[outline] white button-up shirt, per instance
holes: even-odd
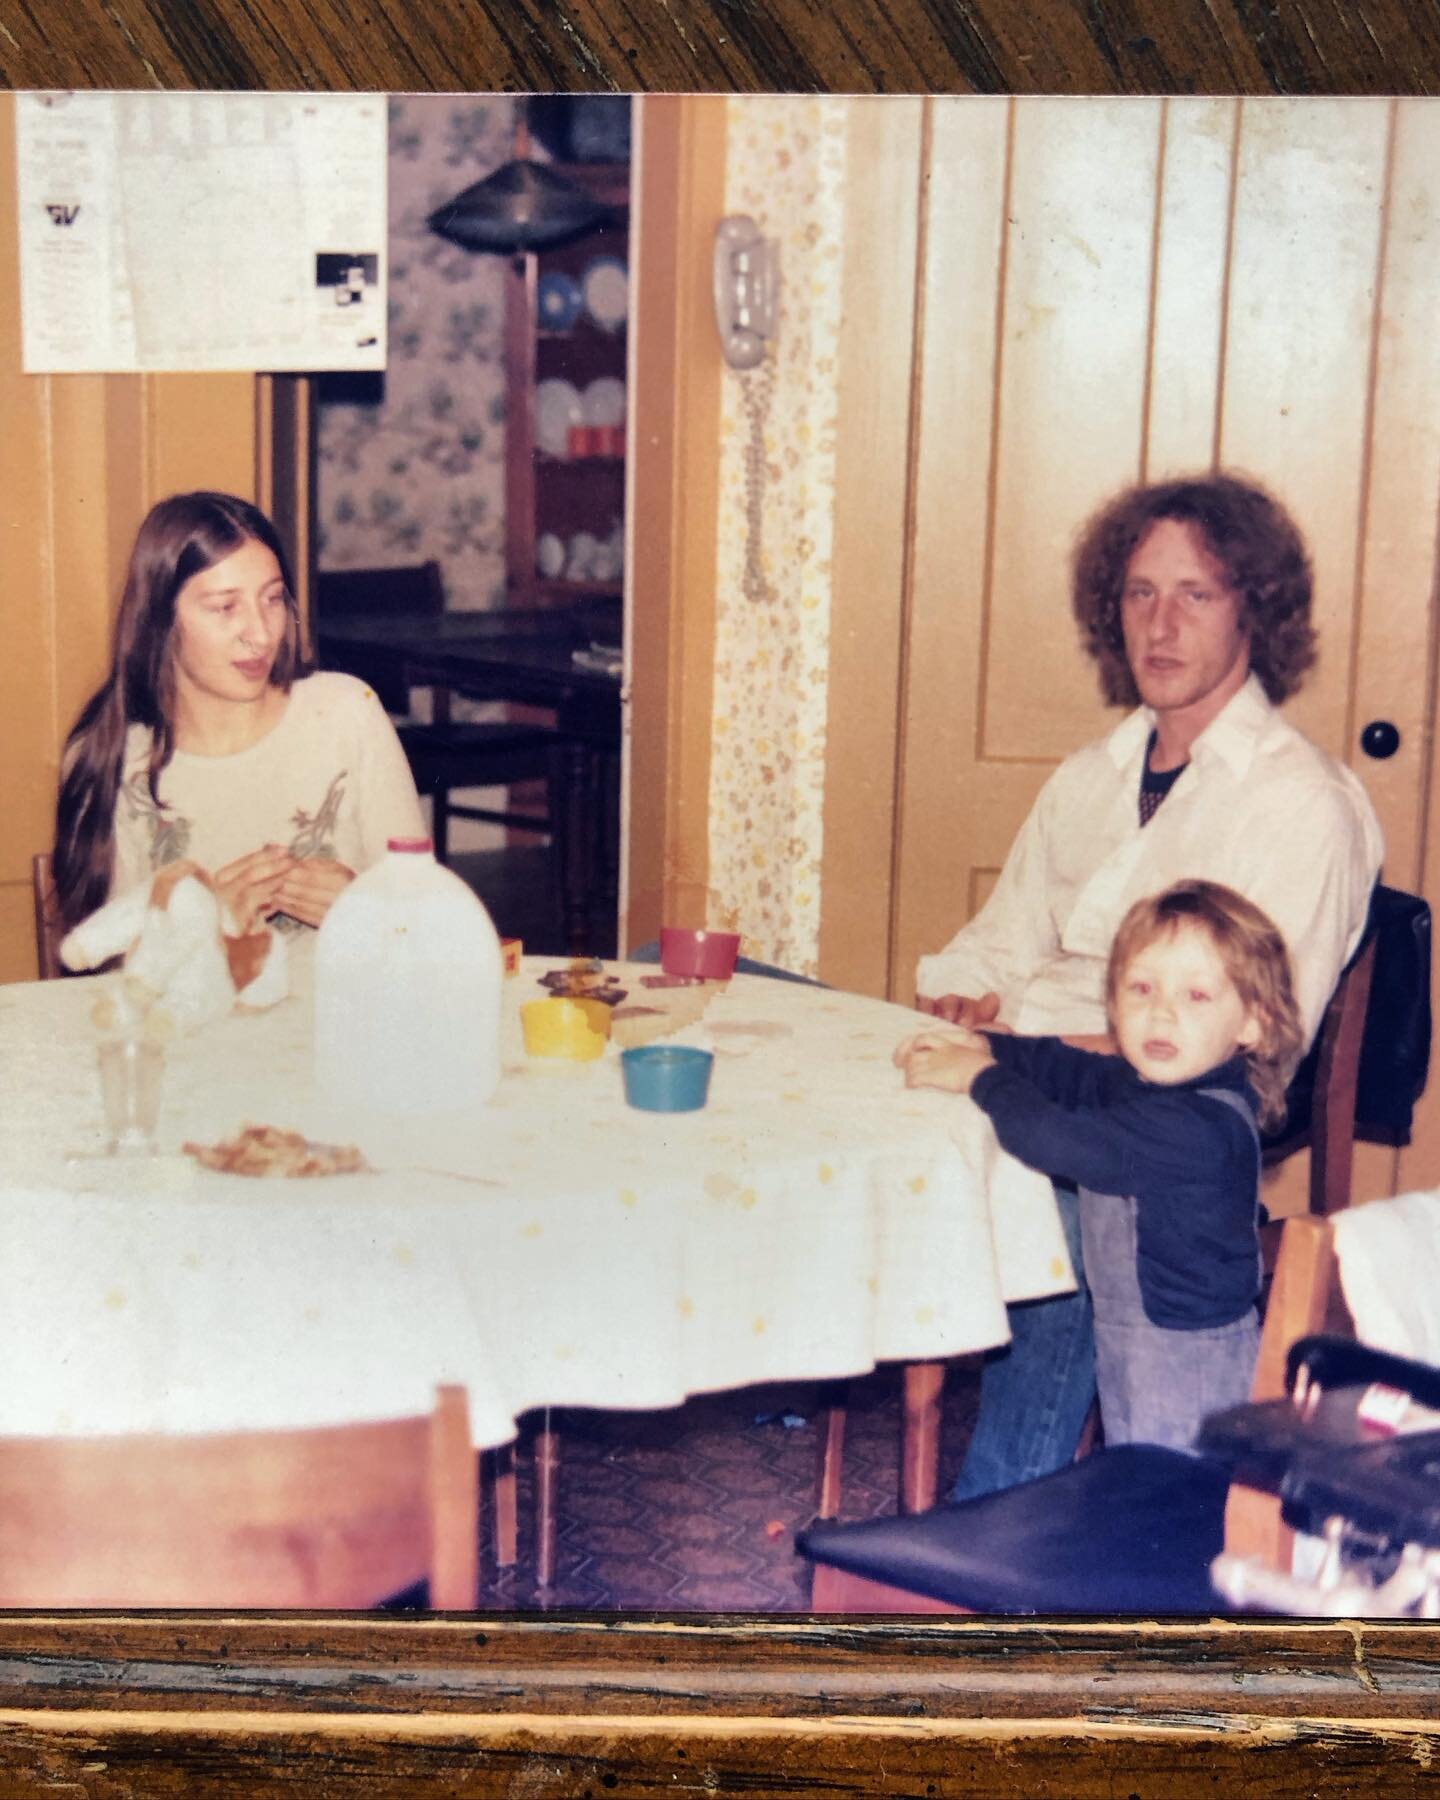
[[[1105,1030],[1104,977],[1111,942],[1130,904],[1185,878],[1206,878],[1232,887],[1266,912],[1285,936],[1307,1041],[1314,1036],[1340,971],[1358,943],[1383,855],[1383,837],[1368,796],[1354,774],[1304,737],[1271,706],[1254,674],[1192,745],[1190,761],[1147,826],[1139,825],[1138,792],[1154,714],[1141,707],[1110,734],[1064,760],[1042,789],[981,912],[939,953],[920,958],[916,988],[922,996],[999,994],[1001,1021],[1024,1033],[1078,1034]]]

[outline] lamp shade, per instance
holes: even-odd
[[[440,235],[469,250],[508,253],[547,247],[596,227],[610,217],[610,209],[544,165],[527,160],[513,160],[435,209],[426,223]]]

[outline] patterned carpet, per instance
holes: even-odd
[[[794,1536],[813,1518],[819,1462],[820,1388],[784,1386],[697,1397],[678,1409],[655,1413],[567,1413],[554,1416],[561,1436],[555,1582],[547,1597],[536,1591],[529,1434],[522,1437],[518,1460],[520,1559],[514,1570],[496,1571],[487,1515],[482,1570],[482,1609],[672,1611],[806,1611],[809,1567],[793,1551]],[[842,1517],[864,1519],[897,1510],[900,1371],[889,1367],[849,1386]],[[947,1385],[941,1471],[943,1493],[954,1479],[973,1418],[975,1365],[955,1363]]]

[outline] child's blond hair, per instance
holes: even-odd
[[[1147,946],[1187,925],[1200,928],[1211,942],[1240,998],[1260,1025],[1256,1045],[1245,1051],[1251,1082],[1259,1102],[1259,1121],[1268,1127],[1284,1120],[1286,1086],[1305,1044],[1293,991],[1288,954],[1281,933],[1264,912],[1235,891],[1209,880],[1185,880],[1135,903],[1123,919],[1111,948],[1106,980],[1106,1006],[1112,1016],[1122,971]]]

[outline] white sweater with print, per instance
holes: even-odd
[[[404,751],[380,702],[367,684],[340,673],[320,671],[294,683],[280,720],[267,735],[240,752],[216,757],[177,750],[159,777],[159,809],[150,798],[146,772],[151,739],[148,728],[132,725],[127,742],[125,770],[115,812],[113,896],[125,892],[168,863],[189,858],[212,872],[269,843],[301,856],[334,858],[358,873],[384,855],[388,837],[424,835],[423,817]]]

